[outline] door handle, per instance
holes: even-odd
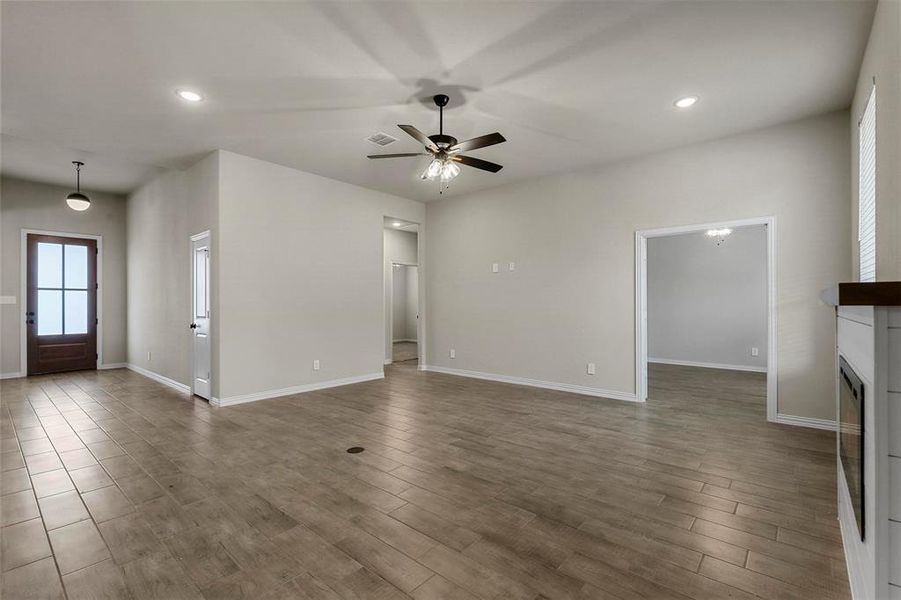
[[[35,323],[33,319],[29,319],[25,322],[30,325]]]
[[[30,311],[25,314],[29,317],[33,317],[35,314],[35,312],[31,311]]]
[[[195,329],[197,328],[197,324],[195,323],[191,323],[190,326],[191,329]]]

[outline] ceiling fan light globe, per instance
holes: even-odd
[[[86,195],[79,192],[71,192],[66,199],[67,205],[72,209],[78,211],[86,211],[90,206],[90,200]]]
[[[442,173],[443,168],[442,161],[435,159],[429,164],[429,166],[424,174],[424,178],[430,179],[434,178],[438,176]]]
[[[456,177],[460,172],[460,167],[451,161],[447,161],[443,166],[441,170],[441,181],[448,181]]]

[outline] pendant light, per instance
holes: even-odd
[[[84,163],[79,161],[73,161],[73,163],[76,167],[76,172],[77,184],[76,191],[68,194],[66,198],[66,202],[71,209],[78,211],[84,211],[89,208],[91,202],[88,196],[80,192],[80,170]]]

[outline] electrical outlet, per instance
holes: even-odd
[[[515,269],[515,262],[511,261],[510,263],[509,261],[509,271],[514,271]]]
[[[595,375],[596,373],[596,367],[595,363],[587,363],[587,374],[590,375]]]
[[[492,272],[494,273],[498,273],[499,271],[499,263],[493,263],[492,266]]]
[[[317,359],[313,361],[313,370],[315,371],[319,371],[320,369],[320,361],[321,360]]]
[[[455,359],[456,353],[455,354],[455,349],[451,348],[449,352],[449,356],[451,359]]]
[[[152,355],[151,351],[148,351],[147,354],[147,360],[149,363],[152,359]]]
[[[759,349],[756,347],[752,347],[751,350],[751,356],[755,357],[759,356]]]

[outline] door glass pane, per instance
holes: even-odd
[[[88,330],[88,306],[87,301],[88,291],[79,291],[65,290],[65,334],[85,334]]]
[[[65,245],[65,288],[70,288],[87,289],[88,254],[86,246],[74,245]]]
[[[195,317],[205,318],[207,314],[206,308],[207,306],[206,290],[207,276],[207,251],[199,249],[195,251],[195,289],[194,293],[195,303]]]
[[[37,323],[37,327],[38,335],[58,335],[62,333],[62,292],[57,290],[38,290]]]
[[[62,244],[40,243],[40,241],[37,245],[38,273],[38,287],[62,288]]]

